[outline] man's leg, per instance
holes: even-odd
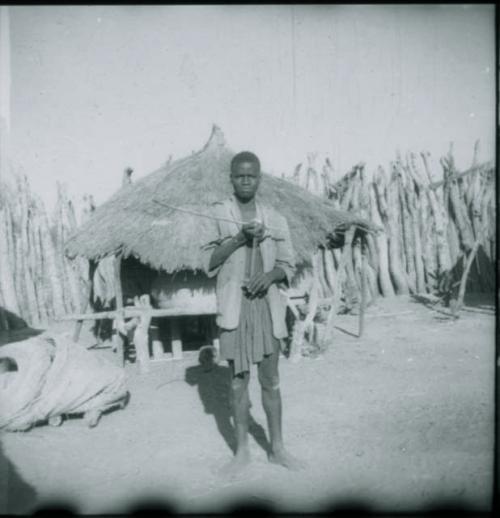
[[[248,389],[250,374],[248,371],[234,375],[234,365],[230,360],[231,378],[231,395],[236,436],[236,453],[234,459],[222,469],[222,473],[231,475],[236,474],[244,468],[250,461],[249,443],[248,439],[249,413],[250,403]]]
[[[263,358],[258,367],[258,374],[262,392],[262,403],[266,414],[270,436],[271,448],[269,455],[269,460],[274,463],[279,464],[290,469],[300,469],[305,465],[285,450],[282,435],[282,404],[279,383],[278,363],[279,357],[279,344],[273,354]]]

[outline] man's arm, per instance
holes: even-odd
[[[235,251],[246,243],[246,237],[241,230],[237,235],[230,238],[226,240],[214,249],[210,258],[209,267],[209,272],[215,269],[226,261],[229,256]]]
[[[208,270],[209,273],[217,268],[226,261],[231,254],[246,243],[246,242],[254,237],[261,239],[264,233],[264,226],[260,223],[255,221],[253,222],[244,224],[239,232],[234,236],[225,240],[225,241],[219,244],[213,251],[209,261]]]

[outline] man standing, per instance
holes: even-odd
[[[270,437],[271,449],[268,455],[270,461],[292,469],[300,468],[302,464],[284,449],[282,434],[282,406],[279,385],[278,363],[280,351],[280,340],[288,335],[285,321],[286,299],[277,288],[289,286],[295,269],[293,252],[287,221],[271,207],[264,206],[255,198],[261,178],[260,163],[256,154],[243,152],[233,156],[230,178],[235,194],[229,199],[215,204],[214,211],[219,218],[216,224],[217,239],[205,247],[206,253],[205,270],[209,277],[217,276],[216,291],[218,312],[217,324],[220,329],[220,358],[228,361],[231,372],[231,391],[237,443],[236,456],[222,471],[232,474],[237,473],[249,463],[248,429],[250,403],[248,390],[251,364],[257,364],[258,376],[262,392],[262,402],[266,414]],[[241,225],[226,220],[245,222]],[[254,242],[257,249],[251,250]]]

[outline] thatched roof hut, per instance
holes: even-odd
[[[203,149],[185,158],[174,161],[132,184],[124,186],[105,203],[96,210],[90,219],[77,230],[66,243],[66,252],[69,257],[83,256],[94,261],[120,252],[123,257],[135,257],[155,270],[174,272],[182,270],[200,270],[202,266],[201,245],[213,239],[211,220],[162,207],[152,200],[156,199],[169,204],[208,214],[210,204],[231,195],[232,188],[228,178],[230,161],[234,154],[226,145],[222,131],[215,125],[209,140]],[[366,229],[370,227],[369,223],[352,214],[332,209],[331,203],[286,180],[263,173],[259,196],[262,201],[272,204],[288,221],[298,264],[309,264],[311,252],[337,232],[354,224]],[[167,220],[168,224],[159,226],[152,223],[159,220]]]

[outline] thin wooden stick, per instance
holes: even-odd
[[[152,201],[164,207],[192,215],[206,218],[218,221],[224,221],[241,225],[248,223],[246,222],[218,216],[214,216],[209,214],[199,212],[179,207],[154,199]],[[372,233],[382,231],[382,228],[375,227],[373,228],[368,228],[352,224],[344,228],[340,228],[335,230],[336,233],[345,233],[349,228],[353,228]],[[151,225],[158,226],[166,225],[170,223],[168,220],[154,220]],[[265,225],[268,230],[285,231],[284,228]]]
[[[491,163],[487,163],[472,167],[465,171],[460,173],[454,172],[449,178],[449,180],[457,180],[475,172],[487,170],[488,168],[493,167]],[[442,186],[447,181],[445,180],[435,182],[431,183],[427,188],[428,189],[434,190]]]
[[[251,280],[255,272],[256,262],[256,254],[258,245],[258,241],[256,237],[253,237],[252,242],[252,250],[251,255],[250,272],[249,276]]]
[[[249,222],[240,221],[228,218],[210,215],[211,214],[202,213],[188,209],[177,207],[155,199],[153,199],[153,202],[170,209],[186,213],[192,215],[206,218],[218,221],[224,221],[237,224],[241,226]],[[168,221],[161,220],[153,221],[152,225],[163,225],[169,223]],[[266,228],[279,231],[283,231],[284,229],[276,227],[268,226],[266,224]]]

